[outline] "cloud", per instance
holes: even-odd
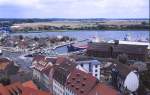
[[[8,15],[9,13],[10,17],[16,17],[16,15],[11,13],[15,12],[14,13],[19,10],[17,17],[26,17],[31,18],[29,17],[46,18],[149,18],[149,0],[106,0],[12,0],[0,0],[0,17],[5,17],[3,13],[4,11],[6,16],[7,13]]]

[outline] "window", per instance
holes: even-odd
[[[94,75],[97,76],[97,74]]]
[[[97,72],[97,70],[94,71]]]
[[[96,68],[99,66],[95,65],[95,69]]]

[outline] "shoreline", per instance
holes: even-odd
[[[128,29],[130,30],[40,30],[36,31],[38,30],[28,31],[21,31],[11,32],[11,34],[16,33],[39,33],[52,32],[73,32],[84,31],[82,32],[87,31],[94,31],[101,32],[106,31],[104,32],[109,31],[113,31],[111,32],[116,31],[142,31],[140,32],[145,31],[150,32],[150,30],[144,29],[146,30],[132,30]]]

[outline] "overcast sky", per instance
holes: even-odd
[[[0,0],[0,18],[149,18],[149,0]]]

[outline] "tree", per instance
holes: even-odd
[[[117,59],[118,59],[118,61],[124,64],[126,64],[128,60],[128,56],[126,54],[123,54],[119,55]]]
[[[1,83],[5,86],[10,84],[11,81],[10,80],[7,76],[3,76],[5,77],[0,78],[0,83]]]

